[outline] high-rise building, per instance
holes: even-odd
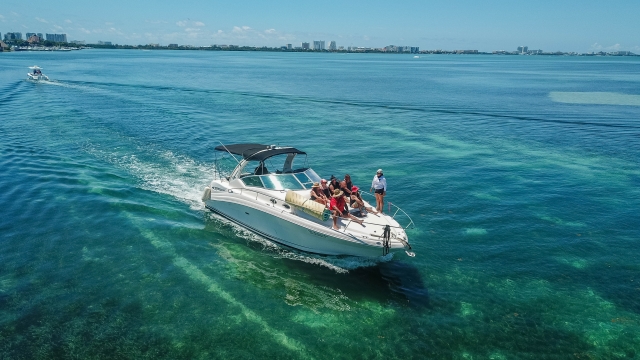
[[[17,41],[22,40],[22,33],[18,32],[8,32],[10,33],[5,33],[4,38],[5,41]]]
[[[37,34],[35,33],[26,33],[26,39],[28,39],[32,36]]]
[[[62,42],[66,43],[67,41],[67,35],[65,34],[51,34],[47,33],[46,35],[46,39],[47,41],[58,42]]]
[[[419,53],[419,47],[412,47],[411,46],[410,51],[412,54],[416,54]]]
[[[292,50],[293,49],[292,44],[287,44],[286,46],[287,50]]]
[[[527,53],[528,50],[528,46],[520,46],[517,48],[517,52],[522,54],[523,53]]]
[[[329,50],[331,51],[335,51],[337,50],[337,46],[335,41],[331,41],[329,46]]]
[[[302,42],[301,45],[302,49],[308,50],[310,47],[310,43],[306,42]]]
[[[313,41],[313,50],[325,50],[325,41]]]

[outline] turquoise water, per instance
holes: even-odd
[[[637,358],[640,351],[640,216],[640,60],[634,58],[455,56],[420,56],[361,54],[295,54],[232,52],[85,50],[67,53],[7,53],[0,55],[0,318],[0,359],[55,358],[312,358],[316,359],[395,358],[509,359],[516,358]],[[283,248],[221,220],[205,210],[199,198],[214,173],[214,149],[218,142],[257,142],[296,146],[308,152],[310,165],[322,176],[350,174],[365,189],[377,168],[384,168],[390,187],[387,199],[411,213],[417,228],[409,233],[417,257],[396,256],[370,260],[315,256]],[[41,65],[53,83],[37,84],[24,81],[28,65]]]

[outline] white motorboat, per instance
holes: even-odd
[[[215,150],[226,152],[238,163],[228,175],[222,173],[216,159],[216,173],[210,185],[206,188],[202,199],[208,209],[237,224],[271,240],[290,247],[308,252],[325,255],[344,255],[368,257],[384,256],[390,252],[403,250],[410,256],[414,256],[405,230],[414,226],[413,222],[404,211],[394,206],[390,213],[376,215],[359,210],[350,210],[360,216],[362,225],[348,218],[338,218],[339,231],[334,229],[331,213],[325,206],[310,199],[310,191],[312,184],[322,180],[310,167],[293,168],[294,157],[307,154],[295,148],[256,144],[218,145]],[[273,168],[273,163],[281,164],[280,169]],[[372,206],[365,201],[366,208]]]
[[[29,67],[30,71],[30,72],[27,73],[28,77],[27,80],[40,81],[49,81],[48,77],[42,73],[42,68],[41,68],[36,65]]]

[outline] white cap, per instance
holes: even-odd
[[[378,173],[383,173],[382,169],[378,169],[377,172]]]

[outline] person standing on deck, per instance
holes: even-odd
[[[381,213],[383,212],[384,201],[384,197],[386,194],[387,187],[386,178],[384,177],[382,169],[378,169],[376,174],[373,179],[371,187],[371,190],[373,190],[376,198],[376,210]]]

